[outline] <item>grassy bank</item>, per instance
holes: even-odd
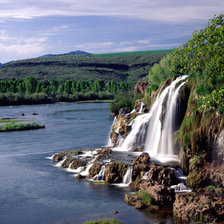
[[[18,131],[27,130],[31,130],[36,129],[45,128],[45,125],[41,125],[34,122],[32,123],[16,123],[10,122],[12,123],[7,123],[2,125],[0,128],[0,132]]]

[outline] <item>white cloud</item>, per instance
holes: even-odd
[[[43,52],[49,47],[47,43],[47,38],[45,37],[30,37],[28,38],[16,36],[11,36],[5,31],[1,31],[0,34],[0,51],[3,55],[5,53],[9,53],[19,56],[27,56],[35,54],[39,54]]]
[[[23,0],[18,1],[16,0],[0,0],[0,18],[5,19],[15,18],[18,19],[30,19],[35,17],[50,16],[97,16],[128,16],[130,17],[148,20],[153,20],[176,23],[185,22],[188,20],[206,20],[211,17],[216,13],[221,13],[224,7],[224,3],[223,0],[190,0],[186,1],[174,0],[129,0],[125,1],[115,0],[73,0],[41,0],[37,1]]]

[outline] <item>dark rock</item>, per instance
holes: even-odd
[[[114,132],[116,131],[111,131],[110,136],[112,143],[115,144],[117,143],[118,135],[119,137],[118,133]]]
[[[171,208],[172,208],[174,200],[175,200],[175,196],[174,189],[172,189],[163,185],[153,185],[149,182],[144,181],[144,182],[141,183],[139,187],[140,189],[146,192],[150,195],[152,196],[152,197],[155,201],[160,207]]]
[[[88,178],[91,179],[100,172],[102,165],[99,163],[94,163],[90,169],[89,172]]]
[[[137,147],[130,150],[132,152],[143,152],[144,148],[142,147]]]
[[[65,154],[63,153],[55,153],[52,158],[53,161],[58,161],[58,162],[63,160],[65,156]]]
[[[135,208],[137,209],[141,209],[145,208],[145,204],[140,200],[137,200],[135,204]]]
[[[116,210],[113,210],[114,215],[115,214],[116,214],[120,213]]]
[[[137,100],[136,100],[134,108],[136,112],[139,112],[141,107],[141,102],[143,101],[139,99]]]
[[[72,163],[70,168],[72,169],[76,169],[80,167],[86,166],[86,162],[82,160],[76,159],[74,159]]]
[[[72,157],[67,157],[65,161],[63,162],[62,167],[64,168],[68,168],[69,166],[74,160]]]
[[[21,116],[25,116],[24,112],[23,114],[22,112]]]
[[[150,157],[148,153],[145,152],[141,154],[138,158],[133,161],[133,179],[135,180],[139,174],[143,171],[148,171],[149,169]]]
[[[185,194],[176,194],[176,199],[174,203],[174,207],[173,209],[176,216],[176,217],[184,220],[189,222],[190,221],[199,221],[204,223],[219,222],[223,221],[224,215],[224,201],[222,197],[214,197],[210,195],[191,193],[187,193]]]
[[[160,185],[169,186],[178,184],[179,182],[173,170],[172,169],[160,166],[155,166],[157,167],[152,167],[149,171],[148,175],[149,181],[152,185]]]
[[[34,113],[36,112],[32,113],[32,115],[38,115],[38,113]]]
[[[128,135],[132,128],[131,126],[124,124],[126,125],[122,125],[119,130],[119,134],[123,136],[124,137],[126,137]]]
[[[123,108],[122,107],[119,111],[119,115],[123,115],[122,116],[126,114],[128,112]]]
[[[107,147],[103,148],[99,148],[101,149],[97,150],[97,154],[108,154],[112,153],[112,150],[109,148],[105,148]]]
[[[134,90],[135,93],[144,93],[146,89],[148,86],[148,82],[146,81],[141,81],[143,82],[139,82],[135,85]]]
[[[75,176],[77,177],[75,178],[80,179],[84,179],[85,177],[79,174]]]
[[[109,164],[108,164],[105,171],[105,181],[109,183],[117,183],[121,182],[127,170],[128,165],[120,162],[113,162]]]

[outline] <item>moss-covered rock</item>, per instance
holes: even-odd
[[[118,183],[122,182],[122,180],[127,170],[128,165],[120,162],[113,162],[109,164],[108,164],[105,171],[105,181],[109,183]]]
[[[91,179],[100,172],[102,165],[103,164],[97,163],[95,162],[90,169],[89,172],[88,178]]]

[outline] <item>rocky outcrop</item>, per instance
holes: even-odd
[[[102,165],[103,164],[98,163],[94,163],[90,169],[89,172],[88,178],[91,179],[100,172]]]
[[[135,85],[134,90],[135,93],[145,93],[146,89],[148,86],[148,82],[146,81],[141,81],[143,82],[139,82]]]
[[[153,185],[149,182],[147,181],[145,181],[141,183],[139,187],[140,189],[146,192],[150,195],[151,195],[154,200],[155,200],[156,204],[160,206],[161,207],[168,208],[172,208],[174,203],[175,197],[174,189],[172,189],[163,185]]]
[[[224,215],[224,203],[223,196],[221,197],[214,197],[211,195],[201,194],[199,195],[195,193],[194,194],[190,193],[186,193],[188,194],[176,194],[176,199],[174,205],[174,213],[176,217],[182,220],[184,220],[188,222],[191,221],[200,221],[204,223],[218,222],[223,221]]]
[[[109,164],[108,164],[105,171],[105,181],[109,183],[118,183],[122,182],[122,180],[127,170],[128,165],[120,162],[113,162]]]
[[[137,158],[133,161],[133,171],[132,176],[134,181],[136,179],[139,174],[140,176],[142,172],[144,173],[149,170],[150,157],[148,153],[145,152],[143,153]]]
[[[119,134],[114,131],[111,131],[110,136],[111,142],[115,145],[116,145],[118,138]]]
[[[76,169],[80,167],[86,166],[87,164],[85,161],[77,159],[74,159],[72,163],[70,168],[72,169]]]
[[[172,185],[175,185],[179,183],[179,182],[173,170],[167,167],[157,166],[155,166],[150,169],[148,173],[149,183],[150,181],[151,185],[161,185],[169,187]]]

